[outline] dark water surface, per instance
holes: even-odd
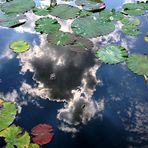
[[[55,133],[54,138],[50,144],[42,146],[44,148],[78,148],[82,147],[87,148],[148,148],[148,85],[142,76],[138,76],[130,71],[129,71],[125,63],[113,65],[100,64],[95,58],[94,51],[83,53],[75,53],[68,50],[51,46],[45,41],[46,37],[45,36],[41,36],[33,30],[33,25],[31,22],[36,19],[34,15],[29,15],[29,23],[15,29],[0,28],[0,97],[14,102],[19,106],[19,113],[14,123],[17,125],[30,132],[33,127],[40,123],[52,124]],[[148,54],[148,43],[144,42],[144,37],[148,29],[148,21],[147,16],[138,17],[142,22],[139,27],[142,32],[142,34],[136,37],[130,37],[125,35],[121,32],[119,23],[116,24],[116,30],[110,35],[98,38],[95,42],[98,47],[111,43],[114,43],[126,47],[130,53],[141,53]],[[25,39],[32,47],[30,51],[17,55],[12,52],[9,48],[9,44],[13,41],[19,39]],[[108,9],[115,8],[120,9],[123,3],[132,1],[124,0],[105,0]],[[82,105],[86,104],[86,111],[82,111]],[[0,147],[4,147],[4,141],[0,140]],[[39,90],[38,87],[43,87],[48,90]],[[96,78],[100,82],[96,86]]]

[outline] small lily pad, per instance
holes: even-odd
[[[51,142],[52,138],[53,140],[53,134],[54,136],[52,126],[45,124],[40,124],[36,126],[32,129],[31,133],[33,137],[32,139],[34,143],[41,145],[46,144],[50,142]]]
[[[0,99],[0,131],[5,129],[6,128],[14,121],[16,114],[17,111],[15,110],[17,110],[15,105],[14,104],[10,102],[6,102]]]
[[[29,50],[30,46],[26,41],[22,40],[18,40],[13,42],[10,44],[10,49],[13,49],[11,50],[17,53],[21,53],[26,51]]]
[[[59,30],[61,26],[60,25],[56,19],[54,19],[46,17],[47,18],[41,18],[36,21],[35,24],[36,25],[35,28],[36,31],[42,33],[50,33],[55,32]]]
[[[117,64],[117,63],[125,61],[128,56],[128,54],[125,48],[120,46],[113,45],[109,45],[103,48],[101,48],[96,52],[96,56],[102,61],[107,64]]]
[[[4,137],[7,144],[6,143],[6,148],[16,148],[14,147],[20,148],[24,148],[29,146],[30,141],[30,137],[28,133],[26,132],[23,133],[21,128],[14,125],[11,126],[0,132],[0,137]]]
[[[139,75],[143,75],[148,76],[148,55],[138,54],[133,54],[129,55],[129,56],[127,60],[127,64],[129,69],[133,72]]]
[[[34,7],[35,7],[35,4],[33,0],[12,0],[12,1],[4,3],[5,4],[0,5],[0,9],[7,14],[14,13],[19,14],[17,13],[22,13],[26,12],[30,10]]]
[[[39,148],[39,145],[37,144],[31,143],[29,146],[29,148]]]

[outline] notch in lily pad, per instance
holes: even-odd
[[[9,48],[13,50],[12,51],[16,53],[20,53],[28,51],[30,48],[30,47],[29,43],[24,40],[19,40],[12,42],[9,47],[11,47]]]

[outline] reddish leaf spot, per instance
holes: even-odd
[[[53,135],[53,130],[52,126],[45,124],[40,124],[36,126],[32,129],[31,133],[33,137],[32,140],[34,143],[41,145],[46,144],[50,142],[51,142],[51,141],[53,138],[54,133]]]

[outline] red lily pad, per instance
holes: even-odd
[[[36,126],[32,129],[31,133],[33,137],[32,140],[34,143],[41,145],[46,144],[50,142],[51,142],[51,141],[53,138],[54,133],[53,135],[53,130],[52,126],[45,124],[40,124]]]

